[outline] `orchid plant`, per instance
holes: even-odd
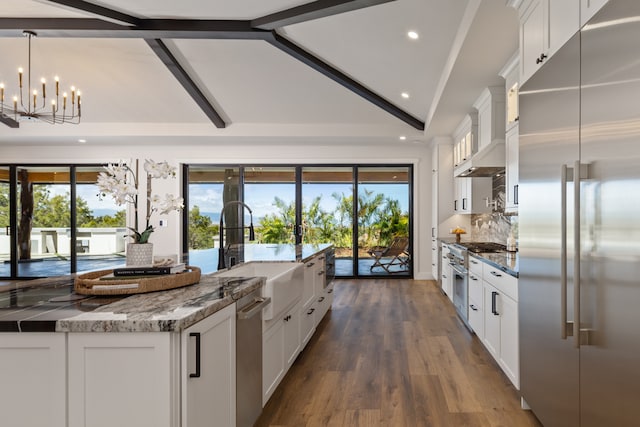
[[[134,233],[130,235],[136,243],[147,243],[150,236],[154,229],[150,222],[151,217],[154,212],[166,214],[172,211],[180,211],[183,207],[183,198],[168,194],[163,198],[156,194],[152,194],[152,179],[176,178],[176,168],[169,165],[166,161],[158,163],[148,159],[143,162],[146,175],[146,227],[140,232],[138,218],[138,196],[139,182],[137,173],[138,165],[136,160],[136,171],[121,161],[117,164],[110,164],[104,167],[105,171],[98,174],[97,184],[100,190],[98,196],[101,200],[109,194],[118,206],[130,204],[134,210],[134,227],[126,227]]]

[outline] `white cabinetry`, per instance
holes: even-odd
[[[273,319],[263,323],[263,407],[275,390],[300,351],[300,331],[301,319],[300,314],[301,306],[299,300],[297,303],[278,314]]]
[[[184,330],[181,334],[181,377],[182,389],[187,391],[182,396],[182,427],[234,426],[236,421],[236,321],[235,304],[232,304]]]
[[[68,365],[69,427],[130,425],[156,427],[235,426],[236,402],[235,304],[231,304],[180,333],[162,332],[106,333],[68,333]]]
[[[505,161],[506,165],[505,178],[505,191],[506,195],[505,206],[505,210],[511,212],[516,211],[518,206],[519,172],[519,116],[518,107],[519,75],[518,71],[519,57],[516,53],[507,63],[499,73],[505,79],[506,125],[505,148]]]
[[[454,188],[452,146],[451,138],[436,138],[432,143],[432,210],[431,214],[432,264],[432,274],[435,280],[438,276],[438,265],[440,261],[438,257],[438,237],[447,234],[449,230],[446,230],[440,225],[453,215],[454,199]]]
[[[441,271],[441,284],[442,290],[448,297],[453,302],[453,278],[452,269],[448,255],[449,253],[449,248],[447,244],[442,244]]]
[[[66,336],[62,333],[2,333],[0,344],[0,377],[3,385],[0,389],[0,412],[3,426],[36,426],[63,427],[67,425],[66,406]]]
[[[523,2],[519,8],[520,16],[520,68],[521,84],[534,74],[538,68],[578,31],[580,26],[580,0],[532,0]]]
[[[484,333],[483,342],[485,346],[495,359],[517,389],[519,387],[519,344],[518,321],[517,290],[517,279],[487,264],[483,264]]]
[[[453,133],[453,145],[454,143],[453,155],[454,169],[471,158],[474,153],[478,151],[477,141],[478,139],[477,131],[478,127],[478,118],[477,113],[469,113],[461,122]]]
[[[590,19],[592,17],[609,1],[607,0],[580,0],[580,25],[582,26],[586,24]]]
[[[517,125],[508,130],[506,134],[506,174],[505,178],[506,204],[505,209],[509,211],[517,210],[519,201],[519,196],[518,192],[519,188],[519,126]]]
[[[478,152],[488,147],[492,142],[497,140],[504,141],[505,119],[505,88],[502,86],[493,86],[485,89],[473,105],[478,110]]]
[[[484,213],[491,212],[491,207],[487,206],[486,199],[492,197],[492,182],[491,178],[467,178],[455,177],[455,190],[454,211],[459,214]]]
[[[469,280],[468,284],[469,288],[469,302],[469,324],[479,339],[484,340],[484,313],[482,275],[483,263],[477,260],[473,257],[469,257]]]
[[[172,346],[172,341],[178,334],[155,332],[157,333],[68,333],[68,393],[69,427],[106,427],[119,426],[154,427],[169,427],[180,424],[176,420],[180,412],[176,404],[178,394],[172,386],[179,379],[178,348]],[[227,369],[226,365],[216,369]]]

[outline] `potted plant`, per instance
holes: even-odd
[[[141,265],[153,265],[153,245],[147,241],[155,230],[150,221],[153,213],[167,214],[172,211],[180,211],[183,207],[183,198],[167,193],[164,198],[152,193],[152,179],[176,178],[176,168],[169,165],[166,161],[158,163],[147,159],[144,163],[144,169],[146,177],[146,213],[144,230],[139,228],[139,213],[138,209],[139,193],[138,161],[136,160],[135,171],[128,165],[121,161],[117,164],[109,164],[103,168],[106,170],[98,175],[97,184],[100,190],[98,197],[102,199],[108,195],[112,197],[118,206],[128,205],[134,208],[134,226],[128,228],[133,233],[129,236],[134,240],[127,245],[127,265],[143,266]]]

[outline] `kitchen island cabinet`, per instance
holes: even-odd
[[[264,278],[221,278],[209,275],[202,277],[200,283],[183,288],[124,297],[84,297],[73,294],[73,278],[67,276],[63,279],[41,279],[21,284],[3,295],[4,306],[0,307],[0,331],[21,331],[1,333],[0,355],[3,361],[0,371],[3,376],[1,391],[3,420],[7,425],[92,426],[134,425],[138,427],[234,426],[235,419],[235,300],[264,286]],[[194,377],[196,360],[195,333],[200,333],[200,377]],[[13,300],[23,304],[31,300],[30,306],[11,306]]]
[[[66,338],[64,334],[42,333],[28,333],[10,332],[1,334],[0,347],[0,376],[1,380],[0,393],[0,412],[3,426],[36,426],[63,427],[67,426],[66,415],[67,396],[64,391],[66,387]]]

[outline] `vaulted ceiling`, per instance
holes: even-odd
[[[502,83],[497,73],[517,48],[517,21],[515,12],[502,0],[210,0],[12,0],[3,0],[0,18],[0,82],[5,82],[7,99],[17,91],[17,68],[27,64],[27,40],[21,32],[29,29],[39,34],[32,42],[32,82],[59,75],[62,88],[74,85],[83,91],[81,125],[54,125],[23,121],[17,130],[0,124],[0,144],[72,144],[83,138],[94,144],[173,144],[186,142],[208,144],[231,141],[358,142],[369,144],[396,144],[427,141],[434,136],[450,134],[485,86]],[[409,30],[419,33],[416,41],[406,36]]]

